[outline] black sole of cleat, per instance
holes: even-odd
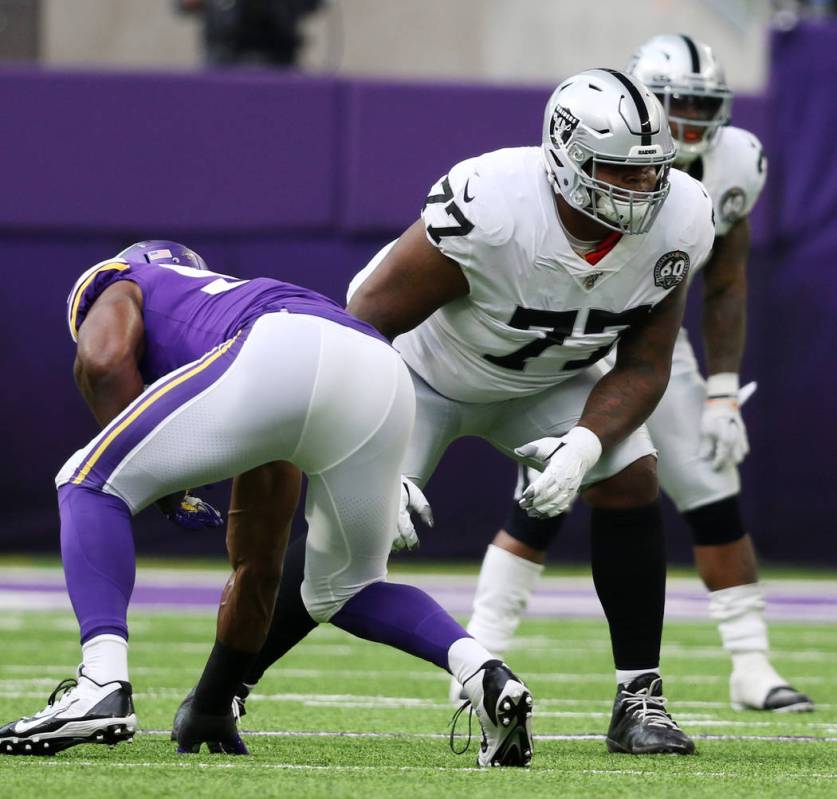
[[[517,700],[507,697],[498,709],[497,715],[499,726],[513,730],[506,738],[492,759],[491,766],[502,767],[527,767],[531,764],[532,754],[531,723],[533,700],[528,691],[524,691]]]
[[[815,705],[811,702],[800,702],[779,707],[769,708],[767,712],[780,713],[809,713],[815,711]]]
[[[109,726],[88,736],[74,736],[33,739],[6,739],[0,742],[0,754],[4,755],[27,756],[52,756],[72,747],[83,744],[104,744],[112,747],[122,742],[132,742],[135,730],[123,724]]]
[[[225,742],[213,741],[204,741],[191,744],[187,746],[179,745],[176,750],[177,754],[182,754],[186,755],[199,753],[203,744],[205,743],[210,754],[216,754],[235,756],[242,756],[251,754],[241,738],[238,735],[236,738]]]
[[[607,738],[606,742],[608,753],[635,755],[639,756],[644,755],[664,754],[667,755],[679,755],[683,756],[697,754],[693,746],[691,749],[684,747],[666,747],[643,750],[640,751],[627,749],[611,738]]]

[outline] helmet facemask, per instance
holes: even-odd
[[[687,89],[666,85],[661,87],[650,87],[662,104],[669,119],[672,135],[677,147],[676,163],[686,165],[705,154],[714,144],[722,127],[729,123],[732,99],[732,92],[725,88],[717,88]],[[697,129],[702,131],[700,138],[691,141],[687,139],[688,129]],[[688,109],[692,111],[692,115],[684,116],[682,112]]]

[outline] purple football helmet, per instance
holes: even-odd
[[[133,244],[121,251],[116,257],[130,262],[137,261],[151,263],[160,262],[171,263],[203,270],[208,270],[208,266],[202,257],[189,248],[176,242],[160,240],[149,240]]]

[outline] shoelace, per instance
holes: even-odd
[[[242,716],[246,715],[245,699],[237,695],[233,698],[232,707],[232,712],[237,725],[240,721]]]
[[[457,755],[462,755],[468,751],[472,738],[472,721],[474,709],[470,699],[468,699],[456,710],[449,724],[450,728],[449,746],[452,752]],[[467,707],[469,709],[468,722],[468,736],[464,748],[458,750],[455,745],[456,731],[457,722]]]
[[[472,738],[472,720],[475,709],[470,699],[466,699],[460,707],[455,712],[449,724],[451,728],[449,740],[449,746],[452,752],[457,755],[461,755],[468,751]],[[468,737],[465,746],[461,750],[457,750],[454,743],[456,735],[456,726],[459,719],[466,708],[469,708],[468,725]],[[488,744],[485,730],[481,728],[482,733],[481,737],[482,749],[485,750]],[[483,669],[479,669],[464,680],[462,684],[464,689],[465,684],[479,673]]]
[[[61,681],[51,693],[48,700],[48,707],[53,706],[60,696],[62,699],[64,695],[78,686],[78,681],[74,678],[68,678]]]
[[[665,709],[668,700],[662,696],[650,696],[650,691],[654,684],[637,692],[623,691],[624,700],[627,706],[627,713],[638,713],[641,719],[645,721],[651,726],[680,729]]]

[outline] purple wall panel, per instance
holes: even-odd
[[[415,220],[431,185],[460,160],[502,147],[537,144],[540,138],[544,107],[551,91],[548,87],[522,88],[458,85],[358,82],[345,86],[348,124],[345,160],[345,191],[341,193],[341,223],[346,231],[374,232],[402,230]]]
[[[770,88],[772,113],[771,121],[774,140],[778,146],[773,165],[773,175],[781,185],[781,191],[776,193],[776,235],[784,240],[799,240],[802,236],[817,238],[832,227],[837,214],[837,161],[834,157],[835,87],[837,80],[837,22],[801,24],[792,31],[774,34]]]
[[[336,82],[270,72],[216,73],[171,75],[139,73],[73,73],[0,71],[0,105],[15,112],[5,114],[0,125],[4,190],[0,196],[0,228],[25,228],[97,232],[130,228],[252,232],[331,227],[334,221],[333,180],[337,154],[332,142],[336,125]]]
[[[756,135],[761,141],[768,159],[768,179],[772,181],[772,174],[774,155],[768,116],[768,106],[765,97],[737,96],[733,104],[732,124],[750,131]],[[771,196],[770,190],[765,190],[750,215],[752,244],[759,246],[770,240]]]

